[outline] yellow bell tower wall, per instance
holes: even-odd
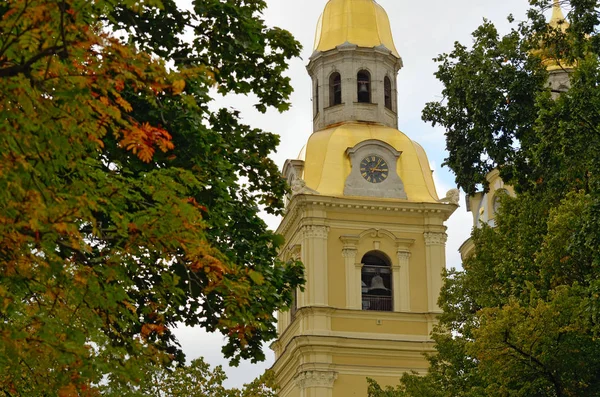
[[[456,204],[440,203],[422,203],[385,199],[339,197],[299,194],[292,199],[287,214],[278,231],[286,237],[288,244],[282,255],[283,259],[300,258],[306,266],[307,281],[305,291],[298,293],[294,312],[280,313],[280,338],[273,345],[276,355],[275,369],[282,389],[280,396],[366,396],[366,377],[376,378],[383,384],[395,384],[403,373],[413,371],[425,373],[428,365],[423,353],[433,353],[433,343],[429,337],[439,312],[437,301],[442,281],[442,271],[445,266],[445,221],[456,208]],[[362,261],[367,253],[380,252],[390,259],[390,275],[393,309],[389,311],[365,310],[364,287],[361,283]]]
[[[307,68],[313,80],[314,96],[314,130],[300,158],[287,161],[282,173],[293,190],[287,199],[286,213],[277,231],[287,241],[279,256],[284,260],[301,260],[305,266],[306,282],[304,290],[297,291],[292,310],[279,313],[278,340],[272,345],[276,358],[274,366],[282,397],[366,397],[368,376],[383,385],[393,385],[406,372],[426,373],[428,366],[425,354],[435,352],[430,335],[440,312],[437,302],[443,281],[442,273],[445,268],[446,221],[458,206],[458,191],[450,191],[443,200],[438,198],[427,156],[422,147],[397,129],[397,73],[403,64],[393,42],[389,20],[383,9],[374,0],[329,0],[317,31],[316,49]]]

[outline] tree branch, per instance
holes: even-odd
[[[512,348],[515,352],[519,353],[521,356],[526,358],[538,365],[542,370],[550,379],[553,384],[558,397],[562,397],[565,395],[562,391],[562,387],[560,384],[559,380],[555,377],[553,373],[548,370],[544,364],[531,354],[527,353],[515,345],[508,341],[508,332],[504,336],[504,341],[508,347]]]
[[[9,77],[13,77],[26,72],[30,71],[33,64],[43,58],[61,53],[64,51],[64,45],[62,46],[55,46],[49,47],[37,54],[31,58],[25,63],[1,69],[0,70],[0,78]]]

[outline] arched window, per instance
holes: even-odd
[[[379,251],[371,251],[363,256],[361,263],[363,264],[361,273],[362,289],[362,309],[373,311],[393,311],[393,299],[391,261],[385,254]]]
[[[330,87],[330,106],[338,105],[342,103],[342,96],[341,77],[339,73],[335,72],[330,77],[329,85]]]
[[[391,110],[393,110],[392,105],[392,87],[390,78],[386,76],[384,79],[384,95],[385,107]]]
[[[357,75],[357,83],[358,103],[371,103],[371,92],[370,73],[364,70],[360,70]]]
[[[315,113],[318,113],[319,111],[319,83],[318,78],[316,81],[314,93],[315,102],[315,106],[316,108]]]

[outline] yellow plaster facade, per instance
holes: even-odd
[[[285,215],[277,231],[285,237],[287,243],[280,253],[282,260],[299,259],[305,264],[306,280],[305,291],[298,291],[292,311],[279,313],[279,338],[272,346],[276,356],[274,367],[281,390],[280,397],[367,397],[367,377],[375,378],[382,385],[396,384],[403,373],[414,371],[424,374],[429,366],[423,354],[435,352],[430,335],[440,311],[437,302],[442,283],[442,272],[445,267],[446,221],[457,208],[457,195],[450,192],[444,200],[438,198],[428,160],[423,148],[396,128],[395,99],[389,98],[389,92],[396,92],[395,81],[401,62],[394,45],[386,12],[372,0],[329,0],[317,29],[316,50],[308,66],[316,96],[321,93],[321,104],[315,107],[315,117],[344,108],[335,117],[321,118],[298,159],[288,160],[282,172],[292,187]],[[368,84],[359,82],[357,77],[367,64],[385,71],[379,74],[372,72]],[[328,107],[322,103],[334,97],[337,89],[342,89],[342,103]],[[332,74],[341,74],[341,86],[333,86]],[[373,106],[379,103],[387,106],[383,110]],[[352,53],[364,60],[357,64]]]
[[[307,283],[304,291],[297,294],[297,311],[279,314],[279,339],[273,346],[277,360],[274,367],[281,387],[280,396],[326,397],[367,396],[367,377],[375,378],[383,384],[395,384],[403,373],[413,371],[425,373],[428,366],[423,353],[434,353],[433,344],[429,337],[439,312],[437,301],[442,281],[441,273],[445,265],[445,221],[455,209],[455,205],[444,203],[418,203],[406,201],[300,194],[292,199],[287,214],[278,231],[286,237],[288,244],[282,255],[283,259],[300,258],[306,266]],[[374,250],[381,251],[391,258],[394,311],[366,311],[361,308],[361,257]]]
[[[491,226],[495,226],[495,221],[496,213],[499,207],[499,196],[506,194],[514,197],[515,193],[514,189],[511,185],[506,185],[500,177],[500,172],[496,169],[489,173],[486,177],[489,184],[489,192],[479,192],[473,195],[467,196],[467,211],[471,212],[473,216],[473,227],[478,228],[485,224]],[[474,252],[474,246],[470,238],[458,249],[463,260]]]

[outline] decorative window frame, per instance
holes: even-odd
[[[407,312],[411,310],[410,297],[410,260],[411,254],[410,247],[415,243],[414,239],[397,238],[392,232],[384,229],[368,229],[357,235],[341,235],[340,239],[343,245],[342,254],[344,259],[346,278],[346,308],[356,310],[362,310],[362,286],[361,282],[362,268],[361,259],[367,252],[375,250],[383,252],[391,259],[393,308],[393,312]],[[381,249],[381,239],[387,239],[396,249],[395,256]]]

